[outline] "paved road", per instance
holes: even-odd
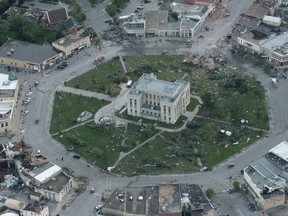
[[[183,42],[170,42],[166,40],[159,41],[153,40],[156,42],[146,42],[147,44],[140,47],[133,48],[127,44],[120,46],[113,46],[108,43],[102,52],[97,51],[90,48],[88,51],[90,55],[78,57],[79,61],[75,61],[71,60],[69,67],[61,71],[55,71],[43,76],[38,87],[34,91],[34,95],[36,103],[31,104],[29,108],[32,115],[27,116],[26,124],[23,133],[25,141],[32,145],[36,149],[40,149],[51,161],[60,165],[70,167],[78,175],[88,176],[90,180],[90,187],[95,187],[97,191],[96,195],[91,195],[88,191],[77,197],[74,203],[61,212],[61,215],[82,215],[84,216],[93,214],[93,207],[100,198],[97,194],[101,194],[106,189],[112,189],[129,184],[132,186],[140,186],[163,183],[180,182],[187,182],[199,184],[207,188],[211,187],[217,192],[224,191],[231,187],[228,177],[233,176],[239,176],[241,170],[253,160],[258,159],[272,147],[284,140],[286,140],[288,135],[286,131],[288,119],[287,107],[288,103],[286,95],[288,85],[285,81],[281,82],[277,90],[271,88],[268,77],[258,72],[256,68],[251,68],[247,65],[246,71],[255,74],[269,92],[269,100],[271,116],[275,122],[273,126],[269,137],[261,139],[254,145],[231,158],[237,165],[232,169],[227,169],[227,162],[218,165],[213,171],[205,173],[197,173],[181,175],[170,175],[127,177],[121,177],[108,175],[91,166],[88,168],[85,161],[73,159],[70,154],[67,155],[63,146],[52,139],[48,132],[52,109],[54,92],[58,85],[62,85],[64,81],[66,81],[85,72],[93,67],[92,62],[95,57],[99,55],[103,55],[108,59],[116,56],[118,52],[125,54],[137,53],[144,54],[150,54],[157,51],[158,53],[167,48],[172,51],[177,49],[182,52],[197,52],[197,47],[187,48]],[[91,23],[96,27],[99,20],[95,20],[97,14],[95,10],[101,10],[101,6],[97,9],[88,8],[87,4],[87,1],[83,0],[81,5],[83,8],[85,3],[87,8],[86,13]],[[234,7],[240,12],[238,6],[240,1],[234,0]],[[35,119],[39,119],[41,122],[37,125],[33,124]],[[210,40],[214,40],[221,38],[221,34]],[[56,161],[64,155],[64,161]],[[246,214],[237,212],[233,215],[237,215]],[[207,49],[209,49],[209,44],[206,43]],[[103,5],[108,3],[104,1]],[[234,24],[231,20],[230,24]],[[227,26],[227,29],[232,28]],[[244,1],[248,3],[251,1]],[[153,46],[157,44],[156,48]]]

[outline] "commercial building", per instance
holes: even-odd
[[[214,3],[208,3],[198,2],[191,4],[187,4],[177,3],[173,2],[170,6],[169,11],[166,10],[158,10],[146,11],[144,15],[144,19],[140,18],[137,18],[137,15],[133,14],[121,17],[119,17],[119,21],[125,20],[122,24],[122,26],[128,35],[137,37],[152,36],[157,36],[182,37],[186,37],[190,38],[194,37],[196,33],[209,14],[213,11],[215,7]],[[174,19],[169,18],[169,12],[173,13]]]
[[[47,206],[37,206],[30,204],[29,203],[26,207],[20,210],[20,216],[32,216],[30,215],[37,216],[49,216],[49,210]]]
[[[122,26],[125,31],[127,34],[128,35],[132,37],[145,37],[145,20],[143,19],[139,19],[136,17],[134,18],[130,17],[132,18],[128,20],[123,22]]]
[[[16,76],[12,74],[8,75],[0,73],[0,99],[1,101],[8,100],[16,100],[18,95],[19,89],[19,84]]]
[[[176,122],[180,115],[186,115],[186,108],[190,102],[190,83],[183,80],[178,80],[174,82],[170,82],[166,81],[158,80],[154,74],[143,74],[137,82],[133,86],[129,92],[127,96],[127,112],[129,115],[136,116],[173,124]]]
[[[247,185],[248,189],[254,198],[257,204],[260,209],[265,209],[273,208],[279,206],[283,206],[285,202],[285,195],[284,191],[287,189],[288,173],[287,171],[288,167],[288,142],[284,141],[278,145],[270,150],[266,155],[257,161],[254,162],[244,169],[244,179]]]
[[[14,115],[15,105],[15,101],[0,101],[0,134],[3,133],[10,132],[12,129],[12,125],[14,121]]]
[[[114,216],[123,215],[127,215],[142,216],[146,215],[163,216],[197,215],[208,216],[216,216],[217,214],[214,208],[206,197],[204,193],[198,185],[178,184],[164,184],[166,185],[152,186],[148,186],[141,188],[134,187],[130,188],[122,188],[116,189],[104,204],[101,210],[102,214]]]
[[[57,59],[61,58],[62,53],[57,53],[53,48],[53,47],[47,44],[40,45],[38,44],[21,41],[17,40],[9,39],[0,47],[0,64],[8,66],[12,68],[18,68],[26,70],[31,70],[40,71],[44,69],[50,65],[55,63]]]
[[[62,52],[63,52],[64,56],[66,57],[70,55],[79,50],[90,47],[91,46],[90,35],[87,33],[84,32],[80,34],[70,34],[53,42],[52,45],[54,48]]]

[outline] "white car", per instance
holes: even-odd
[[[26,93],[26,96],[29,96],[33,94],[30,90],[29,92]]]
[[[103,206],[103,203],[98,203],[100,204],[96,205],[95,209],[96,207],[96,210],[100,210]]]
[[[27,111],[25,111],[21,114],[24,116],[28,114],[30,112],[26,110]]]

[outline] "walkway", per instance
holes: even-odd
[[[118,54],[118,56],[120,60],[122,66],[125,73],[125,74],[129,73],[127,71],[126,65],[122,57],[122,55]]]
[[[80,95],[93,98],[101,99],[109,101],[114,101],[115,99],[108,95],[100,93],[84,90],[70,87],[59,85],[56,89],[56,91],[61,91],[70,93],[78,95]]]
[[[114,165],[111,167],[114,167],[115,168],[121,160],[122,160],[127,156],[133,152],[140,148],[147,143],[153,139],[154,139],[159,135],[162,133],[163,133],[163,131],[159,131],[159,132],[149,138],[143,142],[133,149],[126,153],[122,152],[120,154],[118,159]]]

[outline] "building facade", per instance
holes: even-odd
[[[190,102],[190,83],[182,80],[178,80],[174,82],[170,82],[158,80],[154,74],[143,74],[139,80],[135,83],[129,92],[127,96],[127,112],[129,115],[141,117],[155,120],[168,123],[174,124],[180,116],[186,114],[186,108]]]
[[[50,65],[55,63],[57,59],[62,58],[62,53],[57,53],[51,46],[46,44],[42,45],[21,41],[9,39],[0,47],[0,64],[8,66],[12,68],[18,68],[28,70],[40,71],[44,69]]]
[[[77,35],[71,34],[62,38],[58,39],[58,40],[53,42],[52,45],[55,48],[62,52],[63,52],[64,56],[66,57],[81,49],[90,47],[91,46],[90,35],[83,33],[84,34]]]
[[[122,24],[123,28],[129,36],[136,37],[145,37],[145,20],[143,19],[132,19],[132,20],[125,22]]]
[[[30,204],[25,207],[25,208],[20,210],[20,216],[49,216],[49,210],[47,206],[35,206],[31,204]]]

